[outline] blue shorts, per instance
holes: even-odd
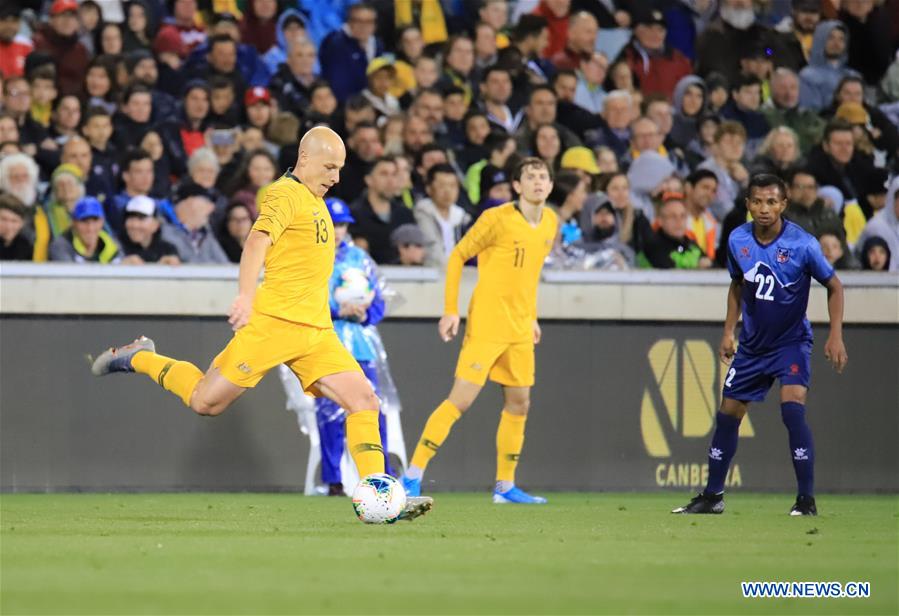
[[[731,365],[725,374],[722,394],[722,398],[728,398],[743,402],[763,400],[776,379],[780,380],[781,385],[801,385],[808,388],[810,381],[810,368],[812,344],[807,342],[788,345],[764,354],[754,354],[739,348]]]

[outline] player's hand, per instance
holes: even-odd
[[[538,322],[535,320],[533,324],[533,328],[534,342],[535,345],[540,343],[542,336],[542,330]]]
[[[228,315],[228,321],[234,331],[238,330],[247,324],[252,310],[253,298],[243,295],[238,295],[230,307]]]
[[[444,342],[448,342],[451,340],[457,335],[460,323],[460,319],[459,315],[448,314],[441,317],[438,326],[439,335]]]
[[[727,365],[730,365],[736,352],[736,348],[735,337],[733,333],[726,332],[722,337],[719,347],[719,357],[721,361]]]
[[[848,362],[848,355],[845,346],[841,337],[829,337],[826,342],[824,347],[825,357],[832,365],[835,371],[840,375]]]

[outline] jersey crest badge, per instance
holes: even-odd
[[[791,251],[787,248],[776,247],[776,261],[781,264],[785,263],[789,260]]]
[[[740,249],[740,254],[742,258],[749,258],[750,256],[750,251],[749,247],[743,245]]]

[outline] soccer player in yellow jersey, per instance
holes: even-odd
[[[464,262],[478,257],[478,282],[470,302],[464,340],[457,364],[454,383],[449,395],[429,417],[403,480],[408,494],[420,494],[422,477],[427,465],[447,437],[452,426],[473,403],[488,378],[503,387],[504,404],[496,437],[497,455],[496,487],[493,498],[495,503],[542,504],[546,499],[528,494],[515,486],[515,473],[523,443],[531,389],[534,382],[534,345],[539,343],[541,335],[536,312],[538,282],[544,261],[551,250],[557,234],[558,220],[554,212],[544,205],[552,189],[552,175],[546,163],[537,158],[525,158],[516,168],[511,178],[520,200],[486,210],[453,250],[447,265],[444,314],[438,326],[440,336],[447,342],[457,334],[460,322],[458,307],[459,284]]]
[[[205,374],[193,364],[156,354],[153,341],[143,336],[131,344],[106,351],[94,361],[92,369],[96,376],[117,372],[140,372],[150,377],[200,415],[218,415],[249,388],[254,387],[270,369],[284,362],[297,376],[308,394],[328,397],[347,411],[346,428],[347,444],[361,477],[384,472],[384,459],[378,424],[379,402],[356,360],[343,346],[335,332],[330,317],[328,287],[335,257],[334,228],[322,196],[337,182],[347,154],[340,136],[327,127],[314,127],[300,141],[297,165],[268,187],[259,208],[259,216],[246,241],[240,261],[238,294],[229,311],[229,322],[236,333]],[[430,499],[411,498],[403,517],[410,520],[430,509]],[[258,276],[265,265],[265,279],[257,289]]]

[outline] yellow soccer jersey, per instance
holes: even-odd
[[[513,343],[533,341],[533,323],[536,318],[537,291],[540,275],[545,259],[551,250],[557,233],[558,217],[550,208],[543,208],[541,222],[533,227],[525,218],[516,203],[507,203],[484,212],[453,250],[448,263],[445,296],[445,314],[458,314],[458,291],[463,264],[477,255],[479,278],[469,306],[466,335],[482,340]]]
[[[320,328],[332,328],[328,299],[329,293],[328,282],[332,272],[335,257],[334,228],[323,199],[316,197],[289,171],[267,188],[253,229],[267,233],[273,243],[266,254],[264,280],[257,291],[253,310],[267,315]]]

